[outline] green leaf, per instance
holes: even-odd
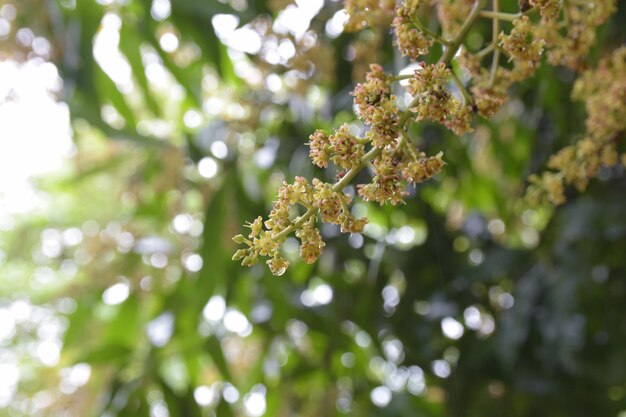
[[[207,339],[206,344],[208,354],[210,355],[214,363],[219,370],[223,377],[227,381],[233,381],[232,375],[225,357],[219,340],[214,336],[212,336]]]
[[[199,74],[195,74],[188,68],[181,68],[174,62],[170,55],[162,50],[157,39],[156,40],[154,24],[149,27],[142,27],[143,33],[149,43],[159,55],[162,60],[164,65],[180,85],[184,88],[188,95],[188,99],[192,100],[198,108],[202,108],[201,79]]]
[[[226,281],[226,263],[230,264],[230,256],[227,256],[226,247],[233,246],[230,242],[230,236],[225,235],[228,210],[227,205],[231,200],[234,191],[232,177],[232,169],[225,167],[223,172],[224,178],[224,182],[219,190],[215,191],[206,207],[204,221],[204,226],[202,238],[202,245],[200,249],[200,253],[203,259],[203,266],[199,274],[199,282],[198,289],[204,292],[207,297],[215,292],[215,289],[223,286]]]
[[[222,44],[215,32],[212,22],[213,17],[217,14],[222,13],[233,13],[233,9],[225,5],[218,2],[211,2],[211,4],[202,4],[194,0],[182,0],[173,3],[171,20],[180,28],[185,28],[184,33],[189,36],[198,45],[202,52],[205,61],[215,68],[222,79],[234,85],[242,84],[235,74],[232,63],[226,51],[226,47]]]
[[[202,412],[195,400],[193,396],[193,390],[187,390],[182,393],[175,392],[166,382],[163,378],[158,377],[157,380],[167,406],[169,413],[171,417],[198,417],[202,416]]]
[[[103,345],[87,353],[78,360],[78,362],[86,362],[92,364],[106,364],[117,363],[122,364],[127,363],[129,358],[133,354],[133,350],[130,346],[112,345]]]
[[[120,36],[122,40],[120,43],[120,50],[126,57],[132,69],[135,78],[141,89],[143,96],[148,107],[155,116],[161,115],[161,109],[150,88],[149,81],[146,75],[141,53],[140,48],[142,43],[146,41],[137,36],[137,31],[132,28],[128,23],[122,25],[120,32]]]
[[[103,70],[99,68],[96,68],[94,77],[96,84],[98,95],[101,99],[101,103],[105,103],[109,101],[124,119],[129,129],[134,130],[136,127],[137,122],[133,111],[129,106],[125,98],[119,90],[116,85]]]
[[[126,141],[138,145],[148,147],[165,148],[172,147],[172,145],[156,137],[139,135],[136,131],[127,128],[115,129],[110,126],[103,121],[100,114],[100,109],[97,102],[84,97],[82,93],[76,92],[75,97],[70,106],[70,110],[74,118],[78,119],[82,118],[98,129],[104,133],[109,139],[119,141]]]
[[[103,339],[104,343],[124,347],[133,348],[144,336],[141,326],[141,322],[138,297],[132,294],[128,299],[118,306],[116,306],[117,311],[114,317],[107,325]]]

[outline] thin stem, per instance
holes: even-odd
[[[565,19],[561,23],[565,22],[565,25],[568,25],[570,20],[570,9],[569,0],[564,0],[563,3],[562,9],[563,11],[563,19]]]
[[[523,16],[523,13],[504,13],[497,11],[496,7],[494,2],[494,11],[481,11],[479,16],[486,18],[497,19],[507,21],[513,21]]]
[[[417,152],[410,139],[407,132],[403,129],[401,132],[402,137],[400,140],[398,147],[402,147],[401,146],[405,147],[413,159],[414,161],[418,161],[419,159]]]
[[[480,51],[476,53],[476,56],[481,59],[483,58],[496,49],[496,48],[493,43],[490,43],[489,45]]]
[[[489,84],[491,88],[495,81],[497,70],[499,64],[500,52],[497,48],[498,39],[499,33],[499,19],[497,15],[494,15],[492,25],[492,44],[494,48],[494,53],[491,66],[490,73]],[[497,14],[499,10],[499,0],[493,0],[493,11]]]
[[[343,193],[340,193],[339,196],[339,200],[344,213],[349,214],[350,212],[346,199]]]
[[[451,42],[449,47],[445,51],[439,61],[449,65],[460,47],[465,37],[474,23],[480,15],[481,10],[485,7],[486,0],[477,0],[474,5],[468,16],[462,25],[457,34]]]
[[[394,82],[405,80],[414,77],[414,74],[402,74],[404,75],[399,75],[391,77],[391,81]]]
[[[368,162],[377,156],[382,152],[382,148],[372,147],[361,159],[359,164],[355,167],[351,169],[337,182],[333,186],[332,190],[335,192],[339,192],[343,190],[351,181],[363,168]]]
[[[494,85],[497,73],[498,65],[499,67],[500,50],[496,48],[494,53],[492,62],[490,70],[490,73],[489,84],[491,88]]]
[[[471,105],[472,101],[472,99],[466,88],[453,69],[449,72],[451,73],[451,77],[453,81],[461,93],[463,97],[464,103],[466,106]]]
[[[332,189],[336,192],[341,192],[362,169],[369,161],[377,156],[382,152],[382,148],[378,148],[374,147],[362,157],[360,163],[358,165],[347,172],[342,179],[335,184]],[[317,214],[320,208],[314,206],[310,208],[300,217],[293,223],[275,235],[271,238],[276,241],[280,240],[299,228],[303,224],[313,216]]]
[[[525,15],[529,15],[539,10],[535,7],[532,7],[523,12],[515,13],[504,13],[497,10],[485,11],[481,11],[480,15],[484,18],[489,18],[493,19],[494,17],[504,21],[513,21]]]
[[[299,204],[304,207],[304,208],[308,210],[312,208],[313,207],[312,205],[308,203],[303,201],[298,201],[300,202],[296,202]]]
[[[285,237],[298,228],[318,212],[319,209],[316,207],[311,207],[296,221],[275,235],[271,236],[274,241],[277,241]]]
[[[411,21],[415,27],[425,33],[439,43],[445,46],[450,46],[450,42],[444,39],[436,33],[432,31],[426,27],[421,23],[417,17],[411,17]]]

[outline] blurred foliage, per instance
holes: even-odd
[[[540,170],[550,154],[578,138],[584,123],[584,108],[569,100],[574,75],[566,69],[544,66],[534,78],[516,87],[515,98],[492,121],[481,121],[472,134],[459,138],[432,125],[412,127],[430,152],[446,149],[448,165],[443,175],[413,190],[405,206],[357,205],[373,223],[364,235],[344,236],[330,226],[323,230],[328,245],[318,265],[297,262],[297,242],[287,242],[287,255],[293,266],[283,278],[273,278],[264,267],[242,268],[230,260],[234,245],[230,240],[245,220],[267,212],[283,179],[314,173],[303,142],[315,128],[336,126],[350,117],[353,76],[362,73],[361,54],[371,40],[378,61],[398,71],[405,65],[394,53],[389,35],[382,41],[360,34],[335,34],[330,23],[342,6],[337,1],[318,1],[214,0],[8,0],[0,8],[0,18],[11,24],[1,48],[4,59],[52,61],[58,69],[72,116],[76,154],[64,172],[38,181],[49,197],[46,207],[15,218],[13,229],[2,232],[0,278],[0,373],[5,373],[0,416],[335,416],[624,416],[626,412],[626,261],[626,182],[622,167],[604,171],[585,194],[573,193],[562,208],[528,207],[522,200],[528,174]],[[600,31],[594,60],[626,39],[626,9],[621,1],[618,13]],[[51,45],[40,52],[18,35],[24,27]],[[7,386],[8,363],[19,363],[19,377]],[[298,27],[288,23],[298,13],[311,16]],[[517,10],[514,1],[502,1],[502,10]],[[487,23],[474,36],[489,36]]]

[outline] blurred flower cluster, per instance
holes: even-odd
[[[574,85],[573,97],[577,100],[584,101],[587,113],[585,137],[575,143],[562,149],[550,158],[548,165],[555,172],[547,172],[530,177],[533,184],[528,191],[529,198],[534,201],[544,198],[555,204],[561,204],[566,201],[565,192],[565,185],[573,185],[580,191],[585,190],[591,178],[597,175],[602,167],[613,167],[622,162],[626,167],[626,154],[619,155],[618,142],[623,136],[626,129],[626,48],[622,47],[616,50],[608,57],[602,60],[596,69],[585,71]]]

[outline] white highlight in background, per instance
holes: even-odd
[[[22,64],[12,61],[0,62],[0,125],[3,133],[0,137],[0,212],[21,213],[37,208],[44,201],[28,181],[33,176],[43,174],[60,168],[65,158],[70,155],[73,149],[70,126],[69,109],[64,103],[57,103],[52,95],[61,91],[62,83],[55,65],[39,60],[32,60]]]

